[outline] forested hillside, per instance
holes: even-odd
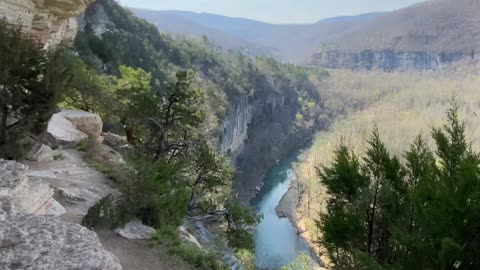
[[[311,57],[309,64],[331,68],[367,69],[398,70],[438,70],[459,61],[474,62],[479,49],[480,39],[480,32],[476,26],[479,21],[479,2],[474,0],[430,0],[406,8],[391,12],[367,22],[351,28],[332,37],[317,48],[317,52]]]
[[[303,191],[302,200],[297,212],[297,220],[300,228],[305,231],[305,236],[318,244],[324,255],[328,254],[329,236],[324,235],[326,227],[319,226],[330,206],[329,201],[334,191],[317,174],[321,168],[330,168],[339,161],[339,145],[343,145],[357,157],[360,167],[367,162],[366,156],[372,147],[372,130],[377,130],[380,139],[388,152],[404,165],[408,164],[405,152],[409,150],[409,145],[415,141],[416,136],[421,135],[424,146],[434,151],[439,143],[431,136],[433,127],[441,127],[445,122],[445,112],[450,106],[450,101],[453,97],[458,105],[458,116],[461,121],[465,121],[465,136],[475,152],[480,147],[477,112],[479,107],[477,71],[469,68],[463,68],[459,70],[429,74],[411,72],[403,73],[331,71],[327,84],[329,89],[335,89],[338,94],[358,93],[355,98],[358,110],[350,113],[343,119],[337,119],[328,132],[319,132],[311,148],[302,154],[296,170]],[[399,268],[402,269],[426,269],[419,265],[418,268]],[[439,223],[444,217],[438,217]],[[352,190],[357,189],[352,185]]]
[[[325,19],[311,24],[274,24],[239,18],[233,18],[212,14],[177,11],[157,11],[137,9],[131,9],[135,14],[155,25],[162,31],[192,38],[201,39],[204,35],[213,43],[226,50],[231,49],[241,51],[248,55],[264,55],[273,57],[277,60],[301,64],[324,42],[335,36],[340,34],[357,25],[371,20],[381,15],[381,13],[374,13]]]
[[[220,145],[224,152],[231,155],[235,163],[237,171],[237,190],[241,198],[251,198],[254,189],[268,168],[309,137],[315,127],[327,124],[331,120],[318,117],[323,105],[318,93],[316,84],[328,73],[322,70],[304,68],[286,64],[281,64],[269,58],[261,58],[253,59],[237,53],[226,54],[205,41],[176,40],[159,32],[155,27],[138,18],[112,1],[106,0],[99,0],[88,9],[83,19],[84,30],[78,33],[75,46],[81,57],[90,65],[101,71],[117,75],[119,65],[127,65],[135,68],[139,67],[152,74],[152,88],[159,91],[173,78],[176,71],[186,69],[194,71],[197,75],[197,85],[205,91],[208,130],[212,132],[210,139]],[[278,145],[288,145],[288,147],[278,147]]]

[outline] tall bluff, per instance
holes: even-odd
[[[374,50],[369,49],[358,51],[353,51],[334,49],[332,50],[327,50],[314,54],[309,60],[308,65],[312,66],[335,69],[370,70],[397,71],[415,70],[424,71],[433,71],[442,69],[450,66],[456,63],[474,63],[479,58],[474,51],[447,51],[439,52],[417,51],[402,51],[391,49]]]
[[[80,15],[94,0],[0,0],[0,18],[6,18],[9,22],[22,24],[26,32],[30,33],[42,45],[46,48],[58,45],[63,42],[67,44],[71,44],[76,36],[77,30],[77,26],[76,17]]]

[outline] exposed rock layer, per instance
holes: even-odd
[[[102,120],[99,115],[87,112],[81,111],[63,110],[58,114],[64,117],[71,122],[72,122],[75,128],[88,135],[90,138],[99,143],[100,143],[104,140],[101,137],[103,126]]]
[[[55,46],[63,42],[70,44],[76,35],[77,29],[76,17],[82,13],[94,0],[2,0],[0,3],[0,18],[5,18],[12,23],[21,23],[26,31],[32,35],[42,45],[46,47]]]
[[[260,185],[262,179],[269,169],[274,166],[276,162],[288,156],[288,154],[304,145],[309,140],[314,129],[295,130],[291,128],[295,123],[295,116],[297,112],[297,106],[295,102],[298,98],[295,92],[277,92],[276,89],[259,87],[253,95],[243,97],[233,101],[231,107],[230,114],[223,123],[223,128],[221,148],[224,153],[229,153],[233,159],[236,169],[235,189],[238,193],[238,198],[244,202],[250,201],[259,190],[255,188]]]
[[[100,173],[92,169],[85,164],[80,153],[73,149],[59,149],[60,158],[32,162],[28,162],[29,166],[13,161],[0,160],[0,269],[11,270],[29,269],[48,270],[52,269],[67,270],[75,269],[90,270],[121,270],[122,268],[117,258],[111,253],[103,248],[95,232],[79,225],[91,206],[111,194],[117,192],[106,184],[106,178]],[[56,125],[55,130],[61,134],[78,132],[71,122],[61,116],[55,115],[71,125]],[[86,122],[93,123],[91,127],[85,124],[85,130],[97,135],[98,121]],[[41,153],[47,146],[42,145],[33,153]],[[51,126],[56,121],[50,121],[49,130],[53,130]],[[68,132],[62,131],[62,127],[68,127]],[[98,120],[98,116],[91,118]],[[57,198],[59,202],[55,201],[53,197]]]
[[[53,191],[48,184],[29,180],[26,174],[28,167],[14,161],[6,161],[0,160],[0,198],[1,200],[10,202],[13,207],[15,207],[15,212],[20,212],[40,215],[51,214],[51,207],[54,202],[53,197]]]
[[[309,65],[327,68],[343,68],[357,70],[372,70],[377,69],[386,71],[401,70],[399,71],[410,70],[438,70],[453,64],[459,61],[474,61],[476,56],[474,52],[447,52],[437,53],[400,51],[388,50],[365,50],[358,52],[352,52],[337,50],[330,50],[315,54],[310,60]]]
[[[53,217],[26,215],[16,215],[8,218],[0,223],[0,268],[5,270],[24,269],[47,270],[55,269],[58,270],[70,270],[74,269],[91,270],[120,270],[122,269],[117,258],[112,254],[104,249],[95,233],[77,224],[64,223]]]

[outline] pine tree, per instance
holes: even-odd
[[[329,198],[327,208],[327,213],[322,215],[318,223],[323,232],[323,237],[319,240],[327,249],[331,258],[336,265],[351,265],[353,258],[352,258],[354,250],[366,250],[366,244],[365,240],[366,228],[363,221],[367,218],[362,198],[363,194],[367,192],[369,184],[369,179],[362,174],[360,162],[352,152],[342,143],[334,152],[334,160],[330,166],[323,166],[317,170],[322,184],[327,187]]]
[[[436,173],[436,182],[431,185],[429,193],[422,192],[424,202],[419,222],[422,232],[422,238],[426,239],[424,254],[432,254],[436,259],[432,261],[430,267],[437,269],[480,269],[480,161],[479,154],[473,151],[468,145],[465,135],[465,124],[459,120],[458,105],[455,100],[451,100],[451,107],[447,112],[447,124],[441,129],[434,129],[432,135],[436,143],[438,159]]]
[[[437,148],[436,157],[420,136],[416,138],[405,155],[405,166],[395,157],[390,155],[381,140],[377,129],[373,131],[363,162],[358,162],[344,145],[337,149],[333,163],[319,171],[320,179],[327,189],[330,196],[328,203],[327,213],[323,214],[319,223],[324,232],[322,241],[337,269],[480,269],[480,155],[469,147],[465,134],[465,124],[459,120],[458,105],[453,100],[450,108],[447,112],[447,124],[440,129],[434,129],[432,133]],[[366,180],[357,182],[360,176]],[[363,216],[359,210],[366,209]]]

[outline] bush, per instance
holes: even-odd
[[[40,50],[34,41],[22,33],[21,26],[10,25],[4,19],[0,24],[0,143],[0,157],[13,159],[22,157],[24,145],[23,139],[28,135],[36,135],[45,130],[48,121],[56,108],[59,94],[64,88],[68,77],[63,70],[55,64],[59,59],[59,53],[52,53],[48,54]]]

